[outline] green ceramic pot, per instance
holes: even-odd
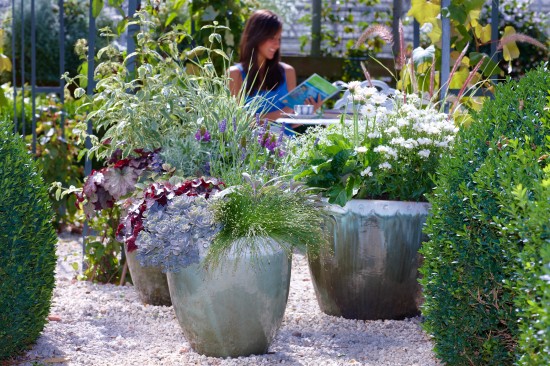
[[[195,351],[206,356],[221,357],[235,357],[266,353],[282,321],[288,297],[291,268],[291,258],[273,239],[268,239],[270,245],[261,249],[253,258],[248,251],[237,256],[233,252],[222,260],[219,266],[209,271],[197,264],[186,267],[179,272],[167,272],[167,278],[174,309],[185,336]]]
[[[145,267],[140,264],[136,257],[137,251],[130,252],[126,251],[126,255],[128,266],[132,279],[133,285],[137,292],[140,299],[144,304],[154,305],[171,306],[171,301],[166,275],[161,271],[160,267]]]
[[[331,209],[334,220],[326,223],[331,233],[331,246],[323,250],[317,258],[308,259],[317,299],[321,310],[327,314],[352,319],[372,320],[377,319],[400,319],[417,315],[422,296],[420,286],[417,281],[420,258],[418,250],[426,236],[421,232],[429,211],[429,203],[370,200],[351,200],[344,208],[332,204]]]

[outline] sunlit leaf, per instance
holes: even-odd
[[[6,98],[3,90],[0,86],[0,107],[7,106],[8,104],[7,98]]]
[[[441,20],[436,18],[432,18],[429,22],[433,25],[432,30],[428,35],[428,36],[433,44],[435,44],[439,42],[441,38],[442,33],[441,24]]]
[[[95,19],[99,15],[104,5],[104,1],[102,0],[93,0],[92,3],[92,15]]]
[[[477,24],[474,29],[475,34],[478,39],[483,43],[488,43],[491,39],[491,25],[489,24],[485,25],[487,26],[482,26],[479,24]]]
[[[412,56],[415,66],[417,66],[423,63],[427,62],[431,64],[434,56],[435,54],[435,49],[434,45],[432,45],[428,47],[424,49],[425,48],[419,47],[415,48],[412,53]]]
[[[450,89],[461,89],[464,84],[464,83],[468,77],[469,73],[469,69],[465,67],[462,67],[453,74],[450,84]]]
[[[503,57],[505,61],[510,61],[519,57],[520,52],[515,42],[509,42],[503,45]],[[510,36],[516,33],[515,29],[511,26],[506,26],[504,30],[503,38],[509,36]]]
[[[165,27],[171,24],[172,22],[177,16],[178,15],[177,12],[171,12],[167,18],[164,25],[165,25]]]
[[[6,71],[6,72],[10,72],[12,68],[12,64],[9,58],[3,54],[0,53],[0,73]]]
[[[412,16],[421,24],[423,24],[438,16],[440,12],[440,1],[438,0],[431,1],[421,0],[411,0],[411,8],[407,14],[407,15]]]

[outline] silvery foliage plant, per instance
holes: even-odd
[[[138,244],[137,257],[143,266],[160,266],[163,272],[176,272],[192,264],[198,264],[205,256],[215,235],[220,231],[221,225],[215,222],[211,205],[215,198],[206,199],[202,196],[191,196],[184,195],[173,197],[165,207],[155,203],[149,210],[144,220],[144,228],[140,233],[137,239]]]

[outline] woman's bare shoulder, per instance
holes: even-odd
[[[239,73],[240,75],[241,71],[240,66],[238,65],[232,65],[234,66],[230,66],[229,70],[230,74]]]
[[[294,68],[290,65],[282,62],[278,63],[284,68],[282,69],[289,70],[294,70]]]

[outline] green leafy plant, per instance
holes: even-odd
[[[119,53],[110,46],[98,52],[108,58],[96,67],[97,92],[84,107],[92,110],[87,117],[93,121],[97,134],[89,136],[85,134],[81,137],[91,137],[93,146],[89,154],[103,160],[109,158],[114,151],[121,149],[123,159],[137,149],[152,151],[159,149],[163,162],[176,169],[175,175],[183,177],[218,176],[230,185],[232,181],[240,182],[241,173],[246,171],[256,175],[268,174],[278,167],[278,157],[284,155],[283,133],[272,133],[267,122],[258,119],[255,112],[263,102],[259,97],[247,105],[244,98],[234,98],[230,92],[228,75],[219,75],[213,66],[210,56],[216,54],[224,57],[228,63],[230,58],[218,47],[221,36],[217,33],[212,33],[209,47],[200,46],[188,51],[179,51],[180,42],[191,37],[179,27],[163,35],[157,40],[145,26],[148,22],[146,14],[140,12],[136,24],[141,24],[136,53],[137,72],[134,79],[128,76],[127,67],[128,57],[121,64]],[[215,31],[226,29],[215,24],[209,27]],[[82,95],[83,89],[75,89],[75,94]],[[202,55],[200,61],[196,60],[197,55]],[[81,131],[86,130],[82,124]]]
[[[450,87],[465,85],[469,74],[483,58],[482,66],[476,72],[478,78],[487,81],[491,76],[504,75],[504,71],[488,55],[483,53],[483,47],[489,45],[491,40],[491,24],[484,24],[481,18],[481,11],[485,2],[484,0],[467,1],[453,0],[448,8],[442,9],[440,0],[414,0],[408,14],[414,17],[423,28],[427,30],[431,45],[435,47],[436,65],[441,65],[441,18],[439,14],[443,13],[450,19],[451,27],[451,59],[457,59],[462,51],[466,51],[462,61],[450,81]],[[510,63],[520,55],[516,42],[527,42],[547,52],[545,45],[535,39],[524,34],[520,34],[511,26],[507,26],[500,38],[497,48],[502,51],[503,58],[506,63]]]
[[[0,308],[5,309],[0,314],[0,360],[6,359],[22,351],[37,340],[46,323],[46,318],[50,309],[55,280],[54,275],[56,261],[55,248],[57,238],[51,222],[53,215],[48,198],[46,186],[37,171],[36,165],[27,151],[23,141],[13,134],[13,126],[6,120],[0,120],[0,187],[2,194],[0,198]]]
[[[534,152],[531,146],[520,148],[511,144],[514,156],[521,159],[520,164],[532,164],[535,158],[542,171],[541,180],[532,180],[530,188],[519,184],[512,189],[513,201],[502,208],[511,219],[509,223],[502,229],[511,234],[524,244],[520,258],[522,262],[517,274],[514,289],[518,295],[515,300],[518,311],[518,322],[520,334],[517,351],[519,365],[530,365],[542,366],[550,363],[550,340],[548,336],[550,327],[550,268],[550,226],[548,225],[547,214],[550,210],[550,166],[549,162],[550,150],[550,133],[546,132],[546,137],[545,146],[538,146]],[[549,94],[546,112],[541,119],[547,132],[550,126],[550,96]]]
[[[324,188],[330,203],[336,203],[343,206],[352,198],[359,198],[424,201],[424,194],[433,189],[432,176],[436,170],[441,156],[448,154],[451,148],[457,128],[447,114],[441,113],[432,106],[423,107],[421,100],[414,94],[406,95],[397,94],[393,100],[388,100],[387,96],[379,93],[374,87],[361,87],[359,82],[352,82],[347,85],[353,102],[354,117],[351,121],[342,115],[340,123],[323,128],[317,128],[296,139],[292,154],[291,163],[298,171],[295,179],[304,181],[308,186]]]
[[[435,179],[436,187],[428,199],[432,206],[425,231],[430,238],[420,249],[425,258],[421,271],[425,302],[422,309],[425,329],[434,338],[436,354],[448,365],[513,364],[517,359],[519,337],[518,318],[532,299],[519,282],[521,274],[521,254],[527,254],[525,265],[531,262],[532,254],[540,250],[541,240],[523,241],[532,235],[523,231],[536,221],[519,226],[510,225],[517,219],[507,208],[516,209],[520,216],[525,214],[514,192],[520,184],[529,192],[534,191],[544,176],[542,169],[546,164],[544,145],[548,143],[548,125],[542,118],[550,83],[550,74],[546,67],[529,73],[517,83],[511,82],[497,87],[495,99],[485,103],[481,111],[473,115],[473,123],[459,131],[452,152],[442,157]],[[530,192],[526,198],[534,203],[537,197]]]

